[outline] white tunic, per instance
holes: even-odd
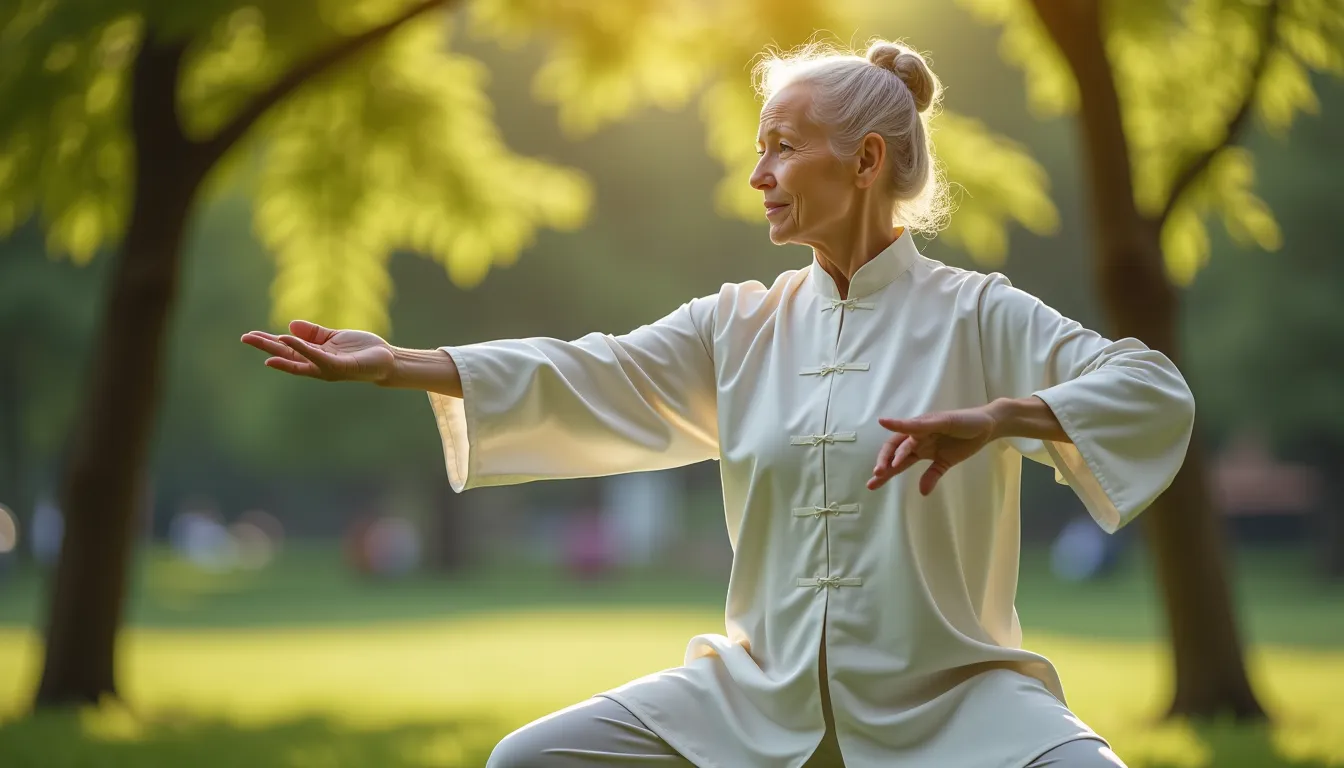
[[[431,395],[453,489],[660,469],[716,458],[720,461],[727,528],[734,554],[726,605],[726,633],[691,638],[683,666],[649,675],[608,692],[698,767],[802,766],[825,734],[818,670],[822,634],[836,734],[847,768],[914,766],[1019,768],[1053,746],[1094,733],[1067,710],[1058,676],[1048,659],[1023,649],[1014,602],[1019,560],[1019,488],[1022,455],[1053,465],[1105,531],[1120,529],[1166,488],[1184,459],[1195,410],[1188,386],[1169,359],[1134,339],[1108,340],[1064,317],[1003,278],[947,266],[919,255],[908,232],[856,272],[845,301],[820,264],[783,273],[771,284],[733,283],[625,336],[591,334],[572,342],[541,338],[445,347],[461,370],[464,398]],[[887,432],[876,420],[982,405],[996,398],[1034,395],[1048,403],[1073,443],[998,440],[949,472],[927,498],[917,492],[923,462],[874,492],[865,487]]]

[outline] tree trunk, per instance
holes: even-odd
[[[18,538],[13,557],[22,560],[25,549],[22,542],[28,534],[28,523],[31,519],[34,501],[29,481],[29,470],[24,452],[23,393],[23,375],[24,343],[17,332],[13,336],[17,343],[11,346],[0,360],[0,457],[4,458],[0,470],[0,504],[8,505],[19,527]]]
[[[1175,686],[1167,715],[1210,718],[1229,713],[1239,720],[1254,720],[1266,717],[1245,672],[1244,651],[1228,576],[1230,559],[1225,546],[1225,526],[1215,510],[1206,481],[1205,460],[1197,430],[1184,464],[1173,483],[1144,516],[1144,533],[1154,560],[1172,646]]]
[[[1337,462],[1325,475],[1324,489],[1317,502],[1318,506],[1314,516],[1316,531],[1319,538],[1318,551],[1318,571],[1325,580],[1337,582],[1344,581],[1344,476],[1341,472],[1341,465]]]
[[[1318,432],[1301,438],[1295,452],[1298,461],[1313,468],[1318,478],[1314,504],[1309,513],[1311,536],[1314,542],[1315,570],[1326,581],[1344,581],[1344,436],[1327,432]]]
[[[22,408],[20,387],[21,341],[18,348],[11,348],[0,354],[0,457],[4,458],[0,464],[0,503],[9,503],[17,514],[21,511],[19,498],[24,475],[22,448]],[[17,331],[12,338],[20,340]]]
[[[44,670],[35,701],[37,707],[98,702],[104,695],[116,696],[114,668],[116,635],[121,619],[137,510],[143,500],[142,483],[157,403],[167,326],[178,285],[182,243],[188,215],[206,172],[250,130],[257,120],[304,83],[380,41],[411,20],[454,4],[449,0],[421,0],[385,22],[339,41],[295,65],[241,108],[238,114],[207,141],[193,142],[183,134],[176,103],[182,59],[189,40],[162,42],[147,28],[131,72],[130,126],[135,150],[135,189],[127,232],[112,277],[92,372],[62,489],[62,511],[66,520],[60,560],[50,600]]]
[[[1113,337],[1136,337],[1178,362],[1178,295],[1165,276],[1159,225],[1138,212],[1134,196],[1130,162],[1121,109],[1105,47],[1100,4],[1091,0],[1035,0],[1035,9],[1076,75],[1080,97],[1080,125],[1095,232],[1098,287]],[[1228,565],[1222,526],[1206,484],[1203,452],[1197,434],[1172,485],[1143,516],[1146,538],[1153,555],[1173,651],[1175,690],[1167,716],[1213,717],[1227,712],[1245,720],[1265,716],[1248,682],[1228,576]]]
[[[199,153],[182,135],[176,113],[176,95],[183,44],[158,44],[148,34],[135,60],[131,76],[131,126],[135,147],[135,187],[127,232],[111,277],[88,384],[61,488],[61,509],[65,519],[62,548],[50,599],[44,668],[35,703],[39,707],[97,703],[103,696],[117,696],[114,664],[136,522],[145,496],[144,474],[154,423],[168,320],[177,290],[182,243],[187,215],[203,174]]]

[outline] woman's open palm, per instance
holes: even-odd
[[[261,331],[252,331],[242,336],[241,341],[269,354],[264,365],[292,374],[330,381],[357,381],[378,382],[386,379],[392,372],[394,357],[391,346],[377,334],[356,330],[333,330],[302,320],[295,320],[288,325],[292,335],[275,335]]]

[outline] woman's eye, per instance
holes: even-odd
[[[785,143],[781,142],[779,146],[781,152],[786,151],[792,151],[793,148],[789,145]]]

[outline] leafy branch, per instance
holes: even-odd
[[[1258,55],[1249,73],[1242,101],[1229,119],[1222,140],[1198,155],[1176,178],[1167,201],[1156,222],[1160,228],[1167,220],[1191,187],[1208,168],[1220,152],[1237,142],[1249,123],[1255,102],[1255,98],[1273,53],[1279,42],[1279,22],[1285,6],[1284,0],[1270,0],[1265,12]]]
[[[207,158],[212,162],[223,156],[267,111],[283,100],[306,82],[383,39],[408,22],[436,9],[448,9],[462,0],[422,0],[386,22],[340,41],[297,64],[243,107],[240,112],[213,137],[201,143]]]

